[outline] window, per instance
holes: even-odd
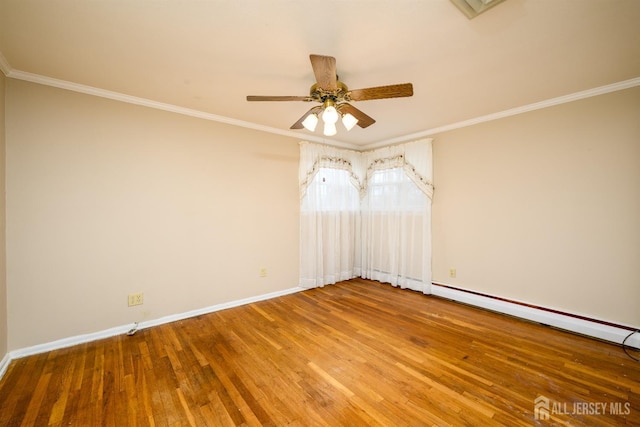
[[[424,194],[411,180],[401,168],[394,168],[374,172],[370,179],[368,188],[367,201],[367,209],[370,211],[393,211],[416,212],[424,211],[426,200]]]
[[[364,152],[359,152],[306,142],[300,143],[300,164],[298,177],[301,195],[300,230],[300,286],[307,288],[320,286],[359,276],[429,293],[431,282],[431,243],[430,224],[432,187],[431,182],[431,140],[421,140]]]
[[[302,201],[301,208],[303,212],[315,211],[324,212],[353,211],[358,211],[360,204],[359,192],[355,186],[351,183],[349,172],[345,170],[326,168],[320,168],[318,172],[308,187]]]

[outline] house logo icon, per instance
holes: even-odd
[[[549,420],[550,416],[550,402],[548,398],[543,395],[539,395],[534,402],[534,416],[535,420]]]

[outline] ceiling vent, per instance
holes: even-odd
[[[504,1],[505,0],[451,0],[452,3],[458,7],[467,18],[471,19],[491,8],[496,5]]]

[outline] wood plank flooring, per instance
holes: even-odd
[[[556,425],[612,426],[640,425],[640,364],[627,357],[620,347],[384,284],[358,279],[139,331],[133,336],[120,336],[12,361],[0,385],[0,426],[354,426],[503,425],[507,426]],[[540,396],[547,399],[549,420],[534,417],[534,400]]]

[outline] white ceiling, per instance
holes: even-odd
[[[289,131],[289,127],[312,106],[301,102],[246,102],[245,95],[307,95],[314,78],[308,57],[312,53],[336,57],[339,78],[352,89],[409,82],[414,84],[414,97],[352,103],[378,122],[366,129],[357,127],[348,133],[342,128],[326,142],[356,146],[375,145],[431,132],[445,126],[632,79],[635,85],[640,78],[640,0],[507,0],[470,21],[448,0],[215,0],[203,1],[171,0],[0,0],[0,63],[6,75],[91,92],[114,97],[120,94],[148,100],[151,105],[173,106],[202,112],[204,117],[322,141],[320,125],[314,134],[305,130]]]

